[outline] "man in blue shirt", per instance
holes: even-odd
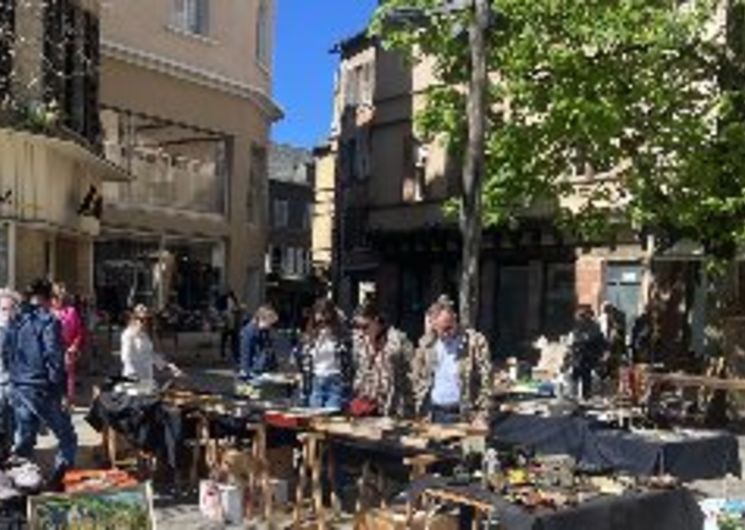
[[[488,343],[482,334],[472,329],[466,329],[459,324],[453,301],[442,295],[427,311],[427,331],[420,341],[412,365],[412,382],[414,390],[416,411],[419,416],[428,417],[439,423],[450,423],[461,421],[484,423],[489,413],[493,384],[492,367]]]
[[[32,458],[40,426],[42,422],[51,429],[58,441],[58,452],[56,457],[54,474],[50,482],[50,488],[58,488],[67,469],[74,465],[77,448],[77,438],[69,413],[63,405],[66,378],[64,360],[64,351],[60,324],[48,309],[51,293],[51,284],[45,280],[35,280],[27,292],[28,302],[24,304],[20,313],[9,330],[13,343],[10,347],[10,375],[15,413],[16,429],[13,452],[19,457]]]
[[[459,416],[461,393],[461,385],[458,359],[460,342],[459,337],[451,334],[439,337],[436,341],[435,346],[436,359],[437,359],[431,395],[433,420],[439,423],[449,423],[454,419],[450,416]]]

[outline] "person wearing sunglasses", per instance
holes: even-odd
[[[378,415],[390,417],[410,417],[413,407],[412,394],[408,375],[413,355],[413,346],[404,333],[389,325],[380,310],[374,302],[368,302],[358,309],[354,318],[353,349],[355,363],[354,398],[350,407],[352,414],[359,415]]]
[[[307,404],[314,408],[331,408],[341,410],[346,406],[351,388],[353,375],[352,357],[350,341],[339,310],[329,299],[322,299],[314,303],[303,342],[299,349],[299,361],[304,383],[304,392],[307,397]]]
[[[167,362],[164,357],[156,353],[150,333],[151,316],[147,306],[140,304],[135,307],[130,316],[128,325],[122,333],[121,338],[121,348],[122,374],[124,378],[136,381],[145,392],[152,392],[155,388],[154,368],[169,370],[176,377],[183,376],[181,370],[172,363]]]

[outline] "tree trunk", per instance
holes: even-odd
[[[462,267],[459,299],[462,324],[470,328],[477,325],[479,301],[480,253],[482,234],[482,199],[481,194],[485,153],[485,125],[487,82],[486,51],[485,37],[489,19],[489,0],[473,0],[473,15],[469,24],[469,40],[471,56],[471,76],[468,89],[467,106],[468,128],[468,143],[465,156],[462,178],[462,205],[460,215],[460,226],[462,238]]]

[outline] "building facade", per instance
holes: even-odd
[[[334,256],[334,247],[333,242],[336,212],[335,207],[336,168],[337,158],[335,147],[331,142],[326,145],[317,147],[313,151],[315,170],[314,195],[314,203],[312,223],[312,263],[315,276],[321,279],[327,291],[331,290],[332,269]]]
[[[0,5],[0,99],[4,102],[0,114],[0,284],[23,289],[33,278],[44,277],[66,283],[71,292],[89,296],[93,289],[93,242],[99,232],[100,202],[98,198],[105,182],[126,180],[127,175],[102,157],[102,137],[98,112],[99,100],[99,2],[91,0],[4,0]]]
[[[302,324],[303,310],[311,305],[318,290],[313,272],[311,251],[314,193],[315,167],[312,155],[309,151],[285,145],[272,144],[269,151],[269,189],[270,223],[269,241],[266,257],[267,289],[267,301],[278,311],[281,326],[294,327]]]
[[[232,289],[250,310],[262,300],[264,291],[264,260],[267,231],[267,159],[270,125],[282,115],[272,96],[272,45],[275,2],[268,0],[246,2],[207,0],[135,0],[108,3],[102,14],[101,118],[106,156],[133,175],[131,183],[106,185],[102,233],[96,245],[96,287],[102,298],[115,301],[113,311],[140,301],[162,308],[168,305],[197,310],[212,304],[218,291]]]
[[[340,59],[335,96],[335,115],[329,146],[320,150],[317,163],[330,157],[335,177],[332,267],[337,299],[347,312],[371,294],[389,317],[414,339],[422,332],[424,310],[441,292],[457,299],[460,277],[461,239],[456,219],[444,215],[444,202],[459,193],[461,168],[457,159],[449,154],[444,141],[420,142],[414,123],[415,114],[424,105],[425,89],[435,81],[427,59],[413,66],[363,33],[338,45]],[[567,333],[572,328],[576,306],[587,303],[598,311],[605,300],[613,303],[625,312],[629,327],[648,303],[651,275],[673,287],[680,278],[697,276],[697,265],[658,255],[651,261],[652,249],[634,233],[621,234],[613,245],[583,249],[553,225],[551,208],[534,208],[526,212],[518,229],[485,229],[483,240],[481,266],[479,325],[493,343],[495,351],[503,355],[528,351],[536,338],[543,334],[554,337]],[[701,291],[690,290],[667,297],[666,307],[699,306]]]

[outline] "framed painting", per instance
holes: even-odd
[[[134,487],[68,494],[46,494],[29,498],[28,503],[28,516],[29,530],[106,530],[115,528],[119,530],[155,530],[152,489],[149,482]]]

